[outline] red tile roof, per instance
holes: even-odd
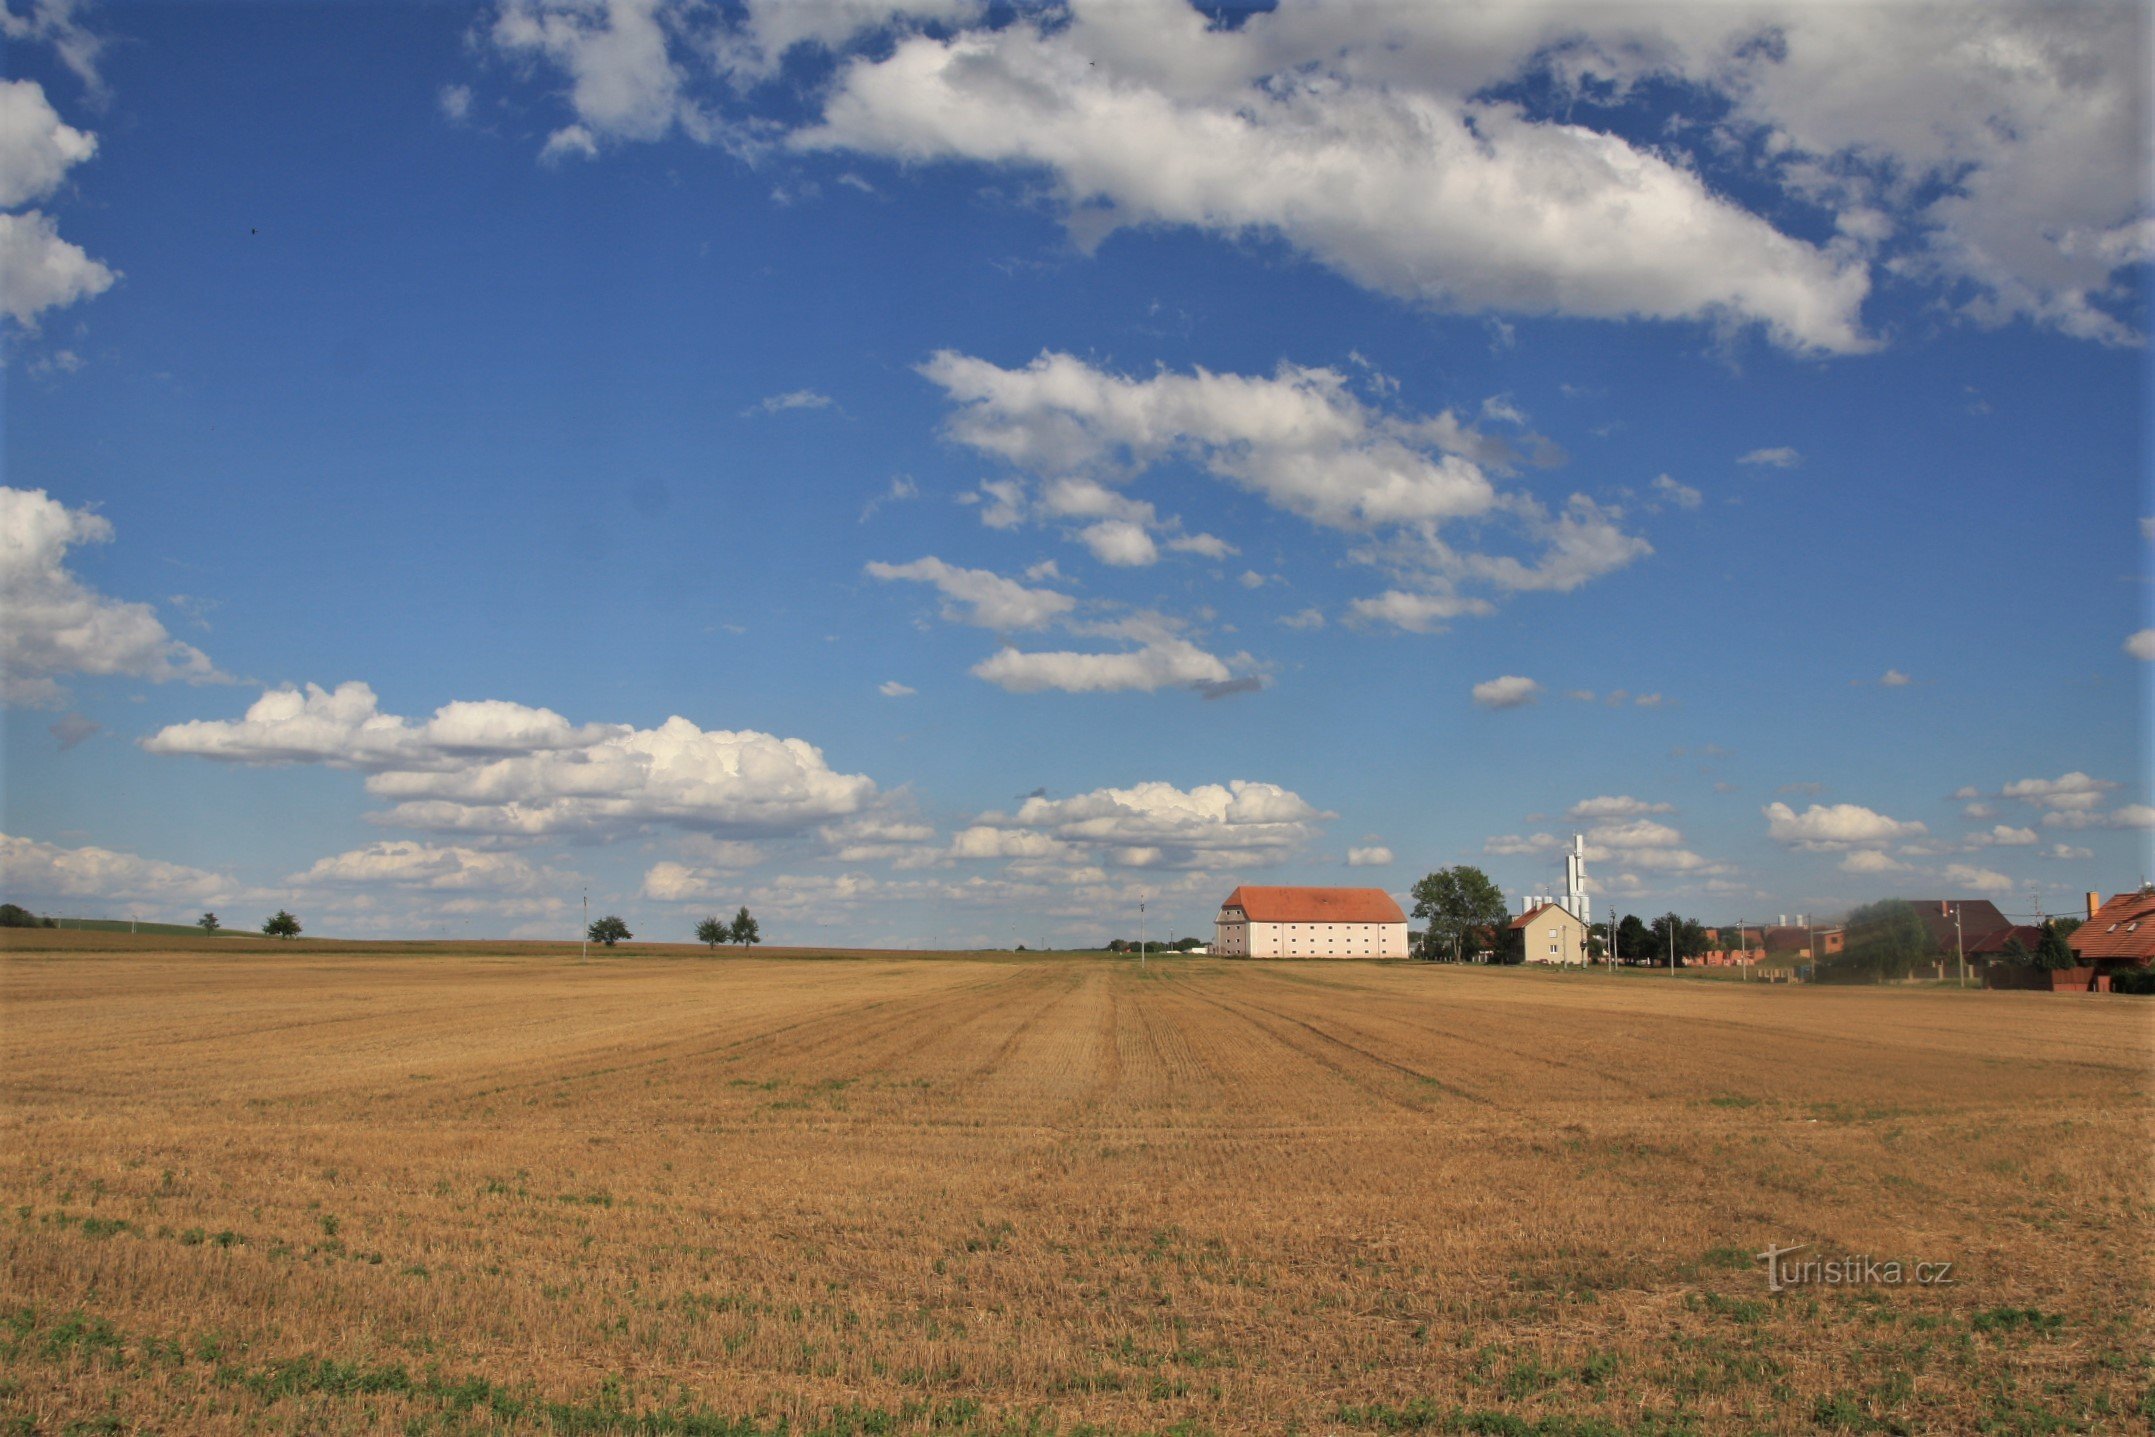
[[[1397,903],[1380,888],[1240,886],[1229,895],[1222,907],[1241,909],[1251,922],[1404,924],[1407,919]]]
[[[1553,902],[1536,905],[1511,921],[1509,926],[1514,929],[1522,929],[1528,926],[1545,912],[1554,909],[1562,911],[1577,921],[1562,904]]]
[[[2070,949],[2082,959],[2145,962],[2155,958],[2155,892],[2142,891],[2114,896],[2067,938]]]

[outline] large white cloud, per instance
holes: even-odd
[[[1607,132],[1530,119],[1513,105],[1294,66],[1248,73],[1255,46],[1197,25],[1147,59],[1119,50],[1114,30],[1168,18],[1158,5],[1117,16],[1099,4],[1085,8],[1086,25],[1044,31],[1022,21],[999,30],[902,40],[888,57],[854,59],[842,71],[819,124],[793,137],[804,148],[837,148],[918,161],[959,159],[1045,170],[1084,240],[1125,225],[1178,224],[1227,233],[1273,233],[1368,288],[1441,307],[1619,318],[1729,318],[1761,323],[1792,348],[1846,351],[1864,347],[1858,313],[1870,282],[1861,260],[1794,239],[1708,189],[1694,172]]]
[[[97,149],[96,137],[67,125],[49,103],[41,85],[31,80],[0,81],[0,207],[11,208],[47,197],[57,189],[70,168],[91,158]]]
[[[1872,846],[1928,832],[1921,821],[1901,821],[1854,803],[1823,805],[1813,804],[1800,814],[1783,802],[1775,802],[1761,809],[1768,821],[1768,835],[1775,840],[1810,850],[1838,851],[1857,846]]]
[[[1360,531],[1377,525],[1459,518],[1487,513],[1496,503],[1496,490],[1476,463],[1441,448],[1440,440],[1462,432],[1455,421],[1440,429],[1434,419],[1390,416],[1367,405],[1350,390],[1346,376],[1330,368],[1283,365],[1271,376],[1162,372],[1147,378],[1125,377],[1064,353],[1044,352],[1020,369],[951,351],[940,351],[920,368],[957,406],[947,426],[953,438],[1033,473],[1125,475],[1176,455],[1195,459],[1216,475],[1261,495],[1275,506],[1327,527]]]
[[[0,214],[0,310],[27,328],[34,327],[40,313],[104,293],[118,277],[110,267],[88,255],[82,248],[60,237],[55,221],[38,210]]]
[[[514,56],[543,57],[559,67],[570,81],[568,101],[581,123],[557,132],[549,144],[556,152],[566,147],[563,136],[579,130],[589,145],[592,133],[616,139],[654,140],[665,135],[680,121],[695,126],[698,111],[684,96],[684,76],[671,55],[668,28],[687,8],[664,0],[510,0],[501,7],[491,30],[492,43]]]
[[[1354,602],[1349,617],[1426,633],[1461,615],[1493,612],[1489,600],[1460,592],[1463,584],[1508,592],[1574,589],[1652,552],[1646,541],[1622,529],[1620,512],[1577,494],[1555,511],[1528,493],[1502,489],[1491,475],[1509,473],[1521,457],[1446,413],[1403,414],[1360,397],[1339,369],[1283,364],[1271,375],[1159,372],[1142,379],[1119,374],[1067,354],[1047,352],[1016,368],[944,350],[920,367],[956,406],[946,426],[952,438],[1031,474],[1037,493],[1029,499],[1023,481],[994,481],[981,517],[993,527],[1012,527],[1032,515],[1085,521],[1077,534],[1103,562],[1128,565],[1152,561],[1151,529],[1180,527],[1122,491],[1148,468],[1182,459],[1312,525],[1357,536],[1363,547],[1352,556],[1389,571],[1402,587]],[[1447,526],[1474,524],[1475,542],[1467,546],[1446,537]],[[1524,555],[1485,548],[1507,533],[1523,543]],[[1199,548],[1219,542],[1202,535],[1170,541],[1169,547]]]
[[[115,271],[60,236],[55,219],[37,209],[0,214],[0,310],[26,330],[35,331],[40,313],[100,294],[116,281]],[[0,206],[10,210],[54,196],[73,167],[95,156],[97,138],[64,122],[37,81],[0,79]],[[64,59],[96,90],[95,46],[61,6],[47,2],[26,18],[0,11],[0,30],[11,40],[47,40],[60,48]]]
[[[583,832],[618,833],[651,826],[745,834],[793,832],[861,811],[875,796],[872,779],[831,770],[820,750],[804,741],[753,731],[705,730],[678,715],[650,730],[619,724],[573,726],[553,711],[494,700],[446,704],[423,722],[383,713],[370,687],[353,681],[328,692],[315,685],[267,691],[238,721],[196,721],[167,727],[142,742],[150,752],[255,764],[311,762],[367,771],[367,791],[392,805],[374,817],[383,823],[419,830],[517,836]]]
[[[36,908],[51,899],[87,900],[90,908],[99,903],[147,902],[168,905],[216,904],[228,901],[237,886],[229,876],[94,846],[68,848],[0,833],[0,878],[11,900]]]
[[[573,876],[548,869],[517,853],[452,845],[431,845],[405,840],[389,840],[320,859],[286,881],[302,887],[378,887],[436,892],[466,892],[522,894],[564,890],[576,881]]]
[[[1238,780],[1183,789],[1166,782],[1142,782],[1126,788],[1104,788],[1067,798],[1030,797],[1013,814],[985,813],[954,839],[952,853],[959,857],[1051,860],[1061,865],[1216,869],[1240,865],[1265,866],[1285,860],[1306,846],[1330,817],[1287,789],[1268,783]]]
[[[2126,274],[2149,255],[2144,6],[2019,0],[1857,5],[1755,0],[1713,5],[1526,0],[1500,6],[1285,4],[1217,26],[1182,0],[1078,0],[1001,19],[970,0],[754,0],[735,23],[696,0],[506,0],[492,38],[513,55],[543,59],[567,79],[571,128],[588,138],[656,138],[681,123],[697,138],[735,143],[748,127],[798,147],[1038,172],[1082,244],[1129,225],[1189,226],[1224,236],[1272,235],[1365,288],[1444,308],[1760,326],[1790,349],[1846,352],[1867,344],[1861,309],[1877,273],[1920,282],[1980,323],[2023,317],[2084,338],[2128,343]],[[788,48],[808,42],[844,53],[808,118],[718,125],[684,95],[700,85],[712,106],[740,109]],[[1688,97],[1676,123],[1657,123],[1672,88]]]
[[[2002,797],[2023,801],[2049,812],[2086,812],[2098,808],[2118,785],[2113,781],[2098,779],[2078,770],[2053,779],[2025,779],[2007,783],[2001,791]]]
[[[72,510],[42,491],[0,487],[0,644],[0,701],[16,705],[56,706],[67,696],[58,680],[70,674],[129,676],[159,682],[170,680],[211,681],[221,677],[203,652],[172,638],[149,605],[116,600],[88,586],[66,567],[69,550],[77,545],[110,542],[115,532],[109,520],[88,510]]]
[[[1232,682],[1232,671],[1225,661],[1181,637],[1161,636],[1131,650],[1108,652],[1062,650],[1022,651],[1007,645],[972,667],[971,674],[1014,693],[1051,691],[1078,693],[1153,691],[1168,687],[1199,688]]]

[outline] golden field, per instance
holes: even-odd
[[[0,952],[4,1085],[0,1420],[23,1432],[1483,1432],[1509,1434],[2144,1431],[2150,1426],[2150,1108],[2155,1009],[2143,999],[1801,987],[1399,965],[987,956],[791,956],[474,944],[410,947],[30,934]],[[1756,1251],[1803,1242],[1807,1254],[1954,1263],[1951,1285],[1767,1288]]]

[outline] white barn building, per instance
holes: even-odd
[[[1215,953],[1221,956],[1263,958],[1404,958],[1408,956],[1408,924],[1400,906],[1382,889],[1251,886],[1236,888],[1223,903],[1216,922]]]

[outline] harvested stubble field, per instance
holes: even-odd
[[[1250,1432],[2145,1431],[2149,1426],[2150,1006],[2139,1000],[2021,994],[1809,989],[1391,965],[1017,958],[594,957],[540,948],[284,949],[65,935],[80,942],[0,953],[5,1053],[3,1408],[20,1431]],[[1768,1290],[1754,1252],[1800,1241],[1810,1255],[1953,1262],[1952,1285]]]

